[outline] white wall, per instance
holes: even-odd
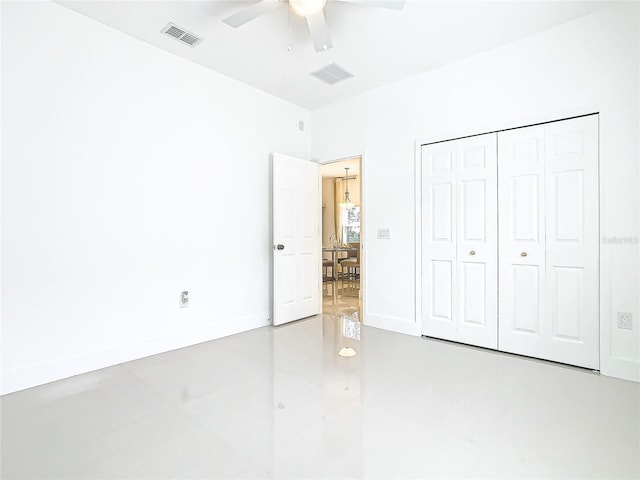
[[[269,154],[275,151],[308,157],[310,134],[297,132],[297,120],[310,121],[306,111],[146,44],[52,3],[2,3],[2,311],[2,393],[266,324],[269,307]],[[640,217],[638,183],[640,178],[638,5],[630,4],[567,24],[512,44],[322,109],[313,114],[313,153],[316,160],[327,161],[367,153],[363,160],[367,186],[367,322],[417,335],[420,329],[415,317],[414,144],[417,139],[442,139],[592,111],[601,111],[602,236],[638,237]],[[639,244],[602,244],[602,372],[625,378],[640,380],[640,263]],[[615,311],[631,311],[634,316],[634,331],[628,332],[615,329]],[[189,289],[193,301],[188,309],[178,309],[179,291]],[[392,226],[392,240],[375,240],[375,228]]]
[[[420,322],[415,309],[415,216],[414,195],[415,141],[438,140],[566,117],[578,113],[600,111],[601,167],[601,233],[603,237],[637,237],[639,233],[639,75],[639,16],[637,3],[629,3],[560,26],[502,47],[320,109],[313,114],[312,155],[320,162],[366,152],[362,171],[367,185],[366,256],[366,322],[372,325],[419,335]],[[640,246],[636,243],[614,244],[603,242],[601,246],[601,369],[604,374],[640,381]],[[634,331],[616,329],[615,315],[617,311],[633,312]],[[380,227],[392,227],[391,240],[375,240],[375,230]]]
[[[306,111],[144,43],[53,3],[2,3],[2,393],[6,393],[127,360],[199,342],[266,324],[269,316],[270,209],[270,153],[279,152],[309,158],[310,134],[297,131],[297,120],[310,121]],[[186,309],[178,308],[180,291],[190,290],[192,304]]]

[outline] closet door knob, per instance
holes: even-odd
[[[472,250],[472,251],[469,252],[469,255],[473,256],[477,253],[476,252]]]
[[[522,257],[526,257],[527,256],[527,252],[521,252],[520,256]]]

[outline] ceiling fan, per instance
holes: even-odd
[[[306,19],[316,52],[324,51],[333,47],[324,15],[324,8],[327,0],[262,0],[257,3],[243,10],[224,19],[223,22],[235,28],[239,27],[260,16],[278,8],[284,4],[288,5],[294,12]],[[398,10],[403,8],[405,0],[329,0],[357,4],[365,6],[373,6]]]

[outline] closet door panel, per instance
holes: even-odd
[[[452,340],[456,340],[457,330],[456,324],[457,314],[454,298],[457,279],[455,266],[456,256],[456,149],[455,141],[422,146],[422,263],[423,335]]]
[[[546,267],[549,277],[546,294],[546,302],[549,312],[549,326],[546,341],[547,359],[594,369],[599,369],[599,260],[598,117],[594,115],[585,117],[547,124],[545,130],[547,203],[546,214]]]
[[[430,197],[430,207],[429,215],[431,219],[430,225],[431,241],[449,243],[453,242],[453,208],[454,197],[453,193],[455,186],[452,182],[447,182],[433,184],[429,186],[428,193]]]
[[[463,326],[468,325],[484,328],[487,326],[488,317],[486,312],[487,278],[487,267],[486,263],[478,262],[461,262],[459,274],[460,285],[461,323]]]
[[[533,126],[498,133],[498,152],[499,246],[499,329],[498,349],[505,351],[544,358],[544,344],[540,340],[544,335],[545,257],[545,197],[544,126]]]
[[[456,266],[458,282],[456,286],[459,317],[458,330],[458,341],[469,344],[490,348],[497,348],[497,133],[461,139],[457,141],[457,229],[457,257]]]
[[[599,250],[598,139],[598,117],[594,115],[499,133],[499,192],[500,252],[499,349],[506,351],[594,369],[599,369]]]
[[[513,330],[525,334],[532,334],[538,336],[540,332],[540,305],[543,292],[540,291],[540,268],[536,265],[512,265],[512,270],[513,278],[505,280],[511,280],[513,292]]]

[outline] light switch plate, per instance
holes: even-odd
[[[387,227],[385,228],[378,228],[377,231],[377,238],[380,239],[390,239],[391,237],[391,229]]]

